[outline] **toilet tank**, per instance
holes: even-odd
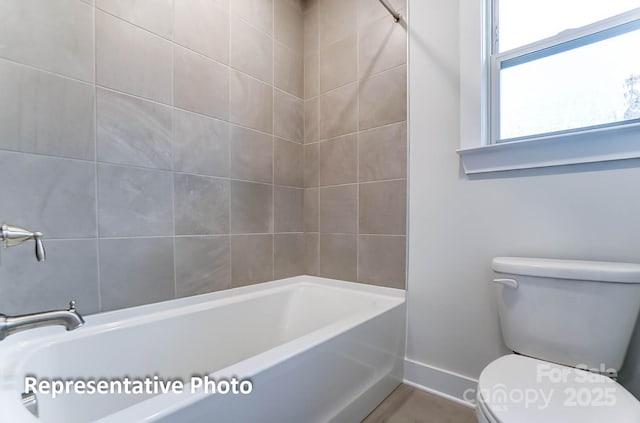
[[[492,267],[496,274],[495,282],[499,292],[498,301],[500,322],[505,345],[515,352],[543,360],[575,367],[581,366],[603,372],[615,373],[621,368],[634,328],[640,307],[640,265],[636,264],[512,257],[498,257],[493,259]]]

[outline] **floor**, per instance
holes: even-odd
[[[373,411],[362,423],[476,423],[475,410],[448,400],[416,389],[407,385],[402,384]]]

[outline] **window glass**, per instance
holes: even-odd
[[[640,8],[640,0],[537,0],[533,1],[513,0],[500,0],[498,9],[499,21],[499,50],[502,52],[549,37],[556,35],[565,30],[584,26],[636,8]]]
[[[571,50],[500,70],[500,140],[594,126],[621,123],[640,118],[640,29],[631,32]]]

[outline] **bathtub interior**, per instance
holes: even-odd
[[[114,321],[93,325],[90,315],[86,330],[66,333],[43,340],[23,343],[23,348],[18,348],[14,357],[17,363],[14,377],[17,395],[21,394],[24,377],[30,375],[42,378],[98,379],[158,377],[188,381],[191,376],[210,374],[319,330],[346,320],[374,315],[397,304],[397,298],[310,283],[304,283],[226,298],[140,316],[121,321]],[[50,422],[78,422],[93,421],[146,400],[148,396],[119,394],[109,395],[76,395],[70,394],[53,399],[47,395],[38,397],[41,421]]]

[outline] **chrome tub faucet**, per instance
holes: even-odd
[[[58,310],[14,316],[8,316],[0,313],[0,341],[12,334],[29,329],[55,325],[60,325],[64,326],[68,332],[82,326],[85,322],[81,315],[77,312],[75,301],[71,301],[67,310]]]

